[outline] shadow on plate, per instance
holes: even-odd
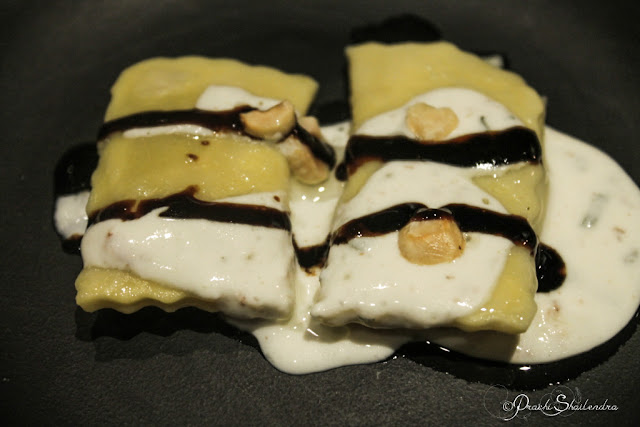
[[[250,334],[239,330],[225,322],[220,315],[189,307],[169,313],[155,307],[147,307],[131,314],[124,314],[111,309],[103,309],[93,313],[88,313],[78,307],[75,314],[76,328],[76,338],[82,341],[94,343],[96,348],[96,359],[101,361],[119,359],[146,359],[161,353],[177,355],[185,355],[201,349],[224,353],[234,351],[234,347],[228,345],[228,340],[218,339],[222,336],[239,343],[260,350],[257,340]],[[178,334],[182,331],[192,331],[206,336],[196,339],[191,335]],[[207,335],[217,339],[206,339]],[[173,335],[172,339],[166,338]]]
[[[198,349],[214,350],[219,353],[235,351],[236,347],[231,346],[224,340],[195,339],[191,336],[169,340],[165,338],[182,331],[188,330],[207,335],[222,336],[260,351],[259,343],[251,334],[241,331],[225,322],[222,316],[193,308],[184,308],[170,314],[154,307],[148,307],[132,314],[123,314],[111,309],[105,309],[90,314],[80,308],[76,309],[76,337],[83,341],[96,343],[96,360],[133,359],[146,359],[161,353],[178,355],[189,354]],[[392,357],[403,357],[426,367],[471,382],[477,382],[489,385],[501,385],[513,390],[535,390],[574,379],[603,363],[617,352],[620,347],[635,333],[640,319],[639,310],[627,325],[609,341],[585,353],[549,364],[516,365],[482,360],[464,355],[427,342],[414,342],[403,345]],[[135,338],[143,334],[145,338]]]
[[[396,354],[437,371],[446,373],[471,382],[477,382],[489,385],[501,385],[514,390],[535,390],[574,379],[583,373],[594,368],[603,363],[617,352],[622,345],[629,340],[636,330],[640,319],[640,309],[634,315],[624,328],[610,340],[585,353],[555,362],[544,364],[518,365],[482,360],[464,355],[441,347],[436,344],[425,342],[415,342],[406,344],[399,349]]]

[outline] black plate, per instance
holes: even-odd
[[[384,363],[343,368],[307,376],[290,376],[275,370],[262,356],[253,339],[220,322],[217,317],[190,309],[171,316],[148,310],[129,318],[108,311],[92,316],[75,307],[73,281],[81,266],[80,258],[65,254],[52,227],[53,173],[57,160],[70,147],[94,139],[109,97],[108,90],[121,69],[150,56],[195,54],[230,57],[308,74],[320,81],[319,104],[344,99],[346,91],[343,50],[352,28],[377,22],[399,13],[413,13],[437,24],[445,38],[469,50],[507,53],[511,67],[548,98],[548,124],[591,142],[614,157],[640,183],[640,150],[635,139],[640,132],[638,7],[629,2],[483,1],[452,2],[448,1],[240,1],[230,2],[129,0],[125,2],[2,1],[0,92],[2,137],[2,330],[1,417],[25,423],[96,423],[341,424],[424,423],[465,421],[483,425],[498,421],[485,409],[484,400],[498,402],[497,389],[490,388],[492,366],[461,361],[461,370],[423,349],[411,347]],[[588,367],[585,372],[569,369],[564,386],[593,404],[616,404],[618,411],[568,411],[552,419],[566,423],[614,423],[638,418],[636,386],[640,377],[640,334],[632,324],[620,338],[622,345],[576,361]],[[523,392],[532,405],[555,388],[551,386]],[[518,415],[537,421],[550,421],[541,411],[525,410]],[[476,371],[484,382],[470,382]],[[532,388],[526,384],[510,381],[518,388]],[[498,373],[495,382],[510,382]],[[510,390],[508,399],[513,401],[518,392]]]

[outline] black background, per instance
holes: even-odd
[[[122,68],[150,56],[196,54],[234,58],[313,76],[320,82],[319,104],[346,97],[343,50],[352,28],[408,12],[429,19],[440,28],[445,38],[468,50],[506,52],[512,68],[548,98],[548,124],[586,140],[612,155],[636,181],[640,183],[640,152],[637,139],[640,129],[640,56],[639,7],[625,1],[401,1],[151,1],[3,1],[0,5],[0,97],[2,200],[1,220],[2,242],[0,417],[17,423],[74,424],[374,424],[454,422],[497,423],[482,405],[491,380],[479,383],[430,367],[429,360],[412,350],[379,364],[348,367],[306,376],[291,376],[278,372],[262,356],[253,339],[221,323],[215,316],[188,309],[170,317],[153,310],[129,317],[107,312],[93,316],[75,308],[73,282],[82,265],[79,257],[65,254],[52,227],[53,173],[57,161],[68,148],[94,138],[109,98],[108,89]],[[640,332],[628,327],[629,339],[603,363],[586,355],[590,369],[565,383],[593,403],[606,401],[619,407],[617,412],[579,412],[551,419],[531,411],[527,423],[552,421],[565,424],[629,423],[639,417],[638,396]],[[533,404],[553,388],[525,392]]]

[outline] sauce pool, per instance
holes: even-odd
[[[557,367],[564,366],[562,360],[588,359],[579,355],[608,341],[626,327],[635,314],[640,300],[640,190],[617,164],[603,153],[584,143],[547,127],[546,134],[546,159],[550,182],[550,197],[538,255],[540,288],[536,298],[538,313],[530,329],[516,339],[495,333],[466,334],[457,330],[437,329],[421,334],[398,331],[378,331],[359,326],[332,328],[321,325],[310,318],[309,311],[319,284],[317,275],[313,270],[315,260],[322,258],[327,242],[321,239],[316,242],[305,241],[298,249],[301,261],[296,274],[296,302],[292,318],[286,322],[228,320],[233,324],[255,335],[266,358],[281,371],[297,374],[315,372],[351,364],[370,363],[388,358],[406,342],[429,342],[431,347],[444,348],[455,353],[446,356],[447,360],[462,364],[485,363],[474,357],[510,363],[498,369],[523,372],[518,368],[535,364],[547,382],[555,378],[543,373],[556,372],[557,380],[562,379]],[[291,203],[293,234],[299,228],[317,220],[309,215],[326,215],[326,209],[310,209],[318,200],[312,196]],[[344,144],[349,126],[343,123],[324,129],[339,146]],[[412,351],[421,344],[412,344],[402,350],[418,361],[425,359]],[[320,203],[333,203],[332,196],[323,198]],[[434,351],[421,347],[424,355]],[[65,189],[57,192],[61,195],[72,190]],[[82,149],[82,155],[86,160],[87,150]],[[71,164],[67,157],[65,169]],[[72,191],[83,190],[76,185]]]

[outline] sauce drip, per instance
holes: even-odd
[[[424,143],[404,136],[379,137],[360,135],[355,135],[350,138],[346,148],[344,161],[337,167],[336,174],[338,179],[345,180],[357,170],[363,164],[372,160],[386,161],[401,160],[433,161],[461,167],[474,167],[488,165],[492,167],[503,166],[520,162],[540,163],[542,158],[541,145],[534,131],[524,127],[517,126],[505,130],[485,132],[465,135],[445,141]]]
[[[98,163],[98,155],[95,143],[87,142],[72,147],[61,156],[56,165],[54,175],[54,195],[57,200],[63,196],[76,194],[80,192],[90,190],[91,186],[91,176]],[[63,251],[70,254],[79,254],[82,236],[77,234],[67,237],[64,236],[58,231]]]
[[[63,195],[71,194],[90,189],[91,183],[91,176],[97,165],[98,161],[98,154],[94,143],[83,143],[73,147],[64,153],[57,163],[55,170],[54,181],[54,189],[56,198]]]
[[[536,273],[538,281],[538,288],[537,292],[542,293],[547,293],[557,289],[562,285],[566,277],[566,265],[559,253],[551,247],[545,244],[541,243],[536,254]]]
[[[299,266],[301,267],[310,273],[314,267],[323,267],[327,258],[330,245],[329,244],[329,236],[323,243],[315,245],[302,247],[299,247],[294,237],[293,244]]]
[[[210,111],[198,109],[165,111],[152,111],[137,113],[107,122],[101,127],[98,133],[98,141],[115,132],[123,132],[129,129],[184,124],[190,124],[200,126],[215,131],[225,131],[236,132],[248,137],[254,138],[246,132],[245,128],[240,118],[240,114],[255,110],[255,108],[247,106],[241,106],[232,110],[222,111]],[[279,141],[283,141],[289,136],[294,136],[312,152],[315,157],[325,163],[331,168],[335,165],[336,159],[334,150],[330,145],[311,134],[297,122],[292,130]]]
[[[197,186],[191,186],[182,192],[162,198],[143,200],[139,202],[132,200],[125,200],[114,203],[100,210],[91,216],[89,220],[89,225],[110,219],[120,219],[124,221],[137,219],[158,208],[167,207],[165,211],[159,214],[160,217],[180,219],[203,219],[213,221],[244,224],[258,226],[281,229],[291,231],[291,223],[287,213],[276,209],[264,206],[221,202],[206,202],[197,199],[193,196],[197,190]]]

